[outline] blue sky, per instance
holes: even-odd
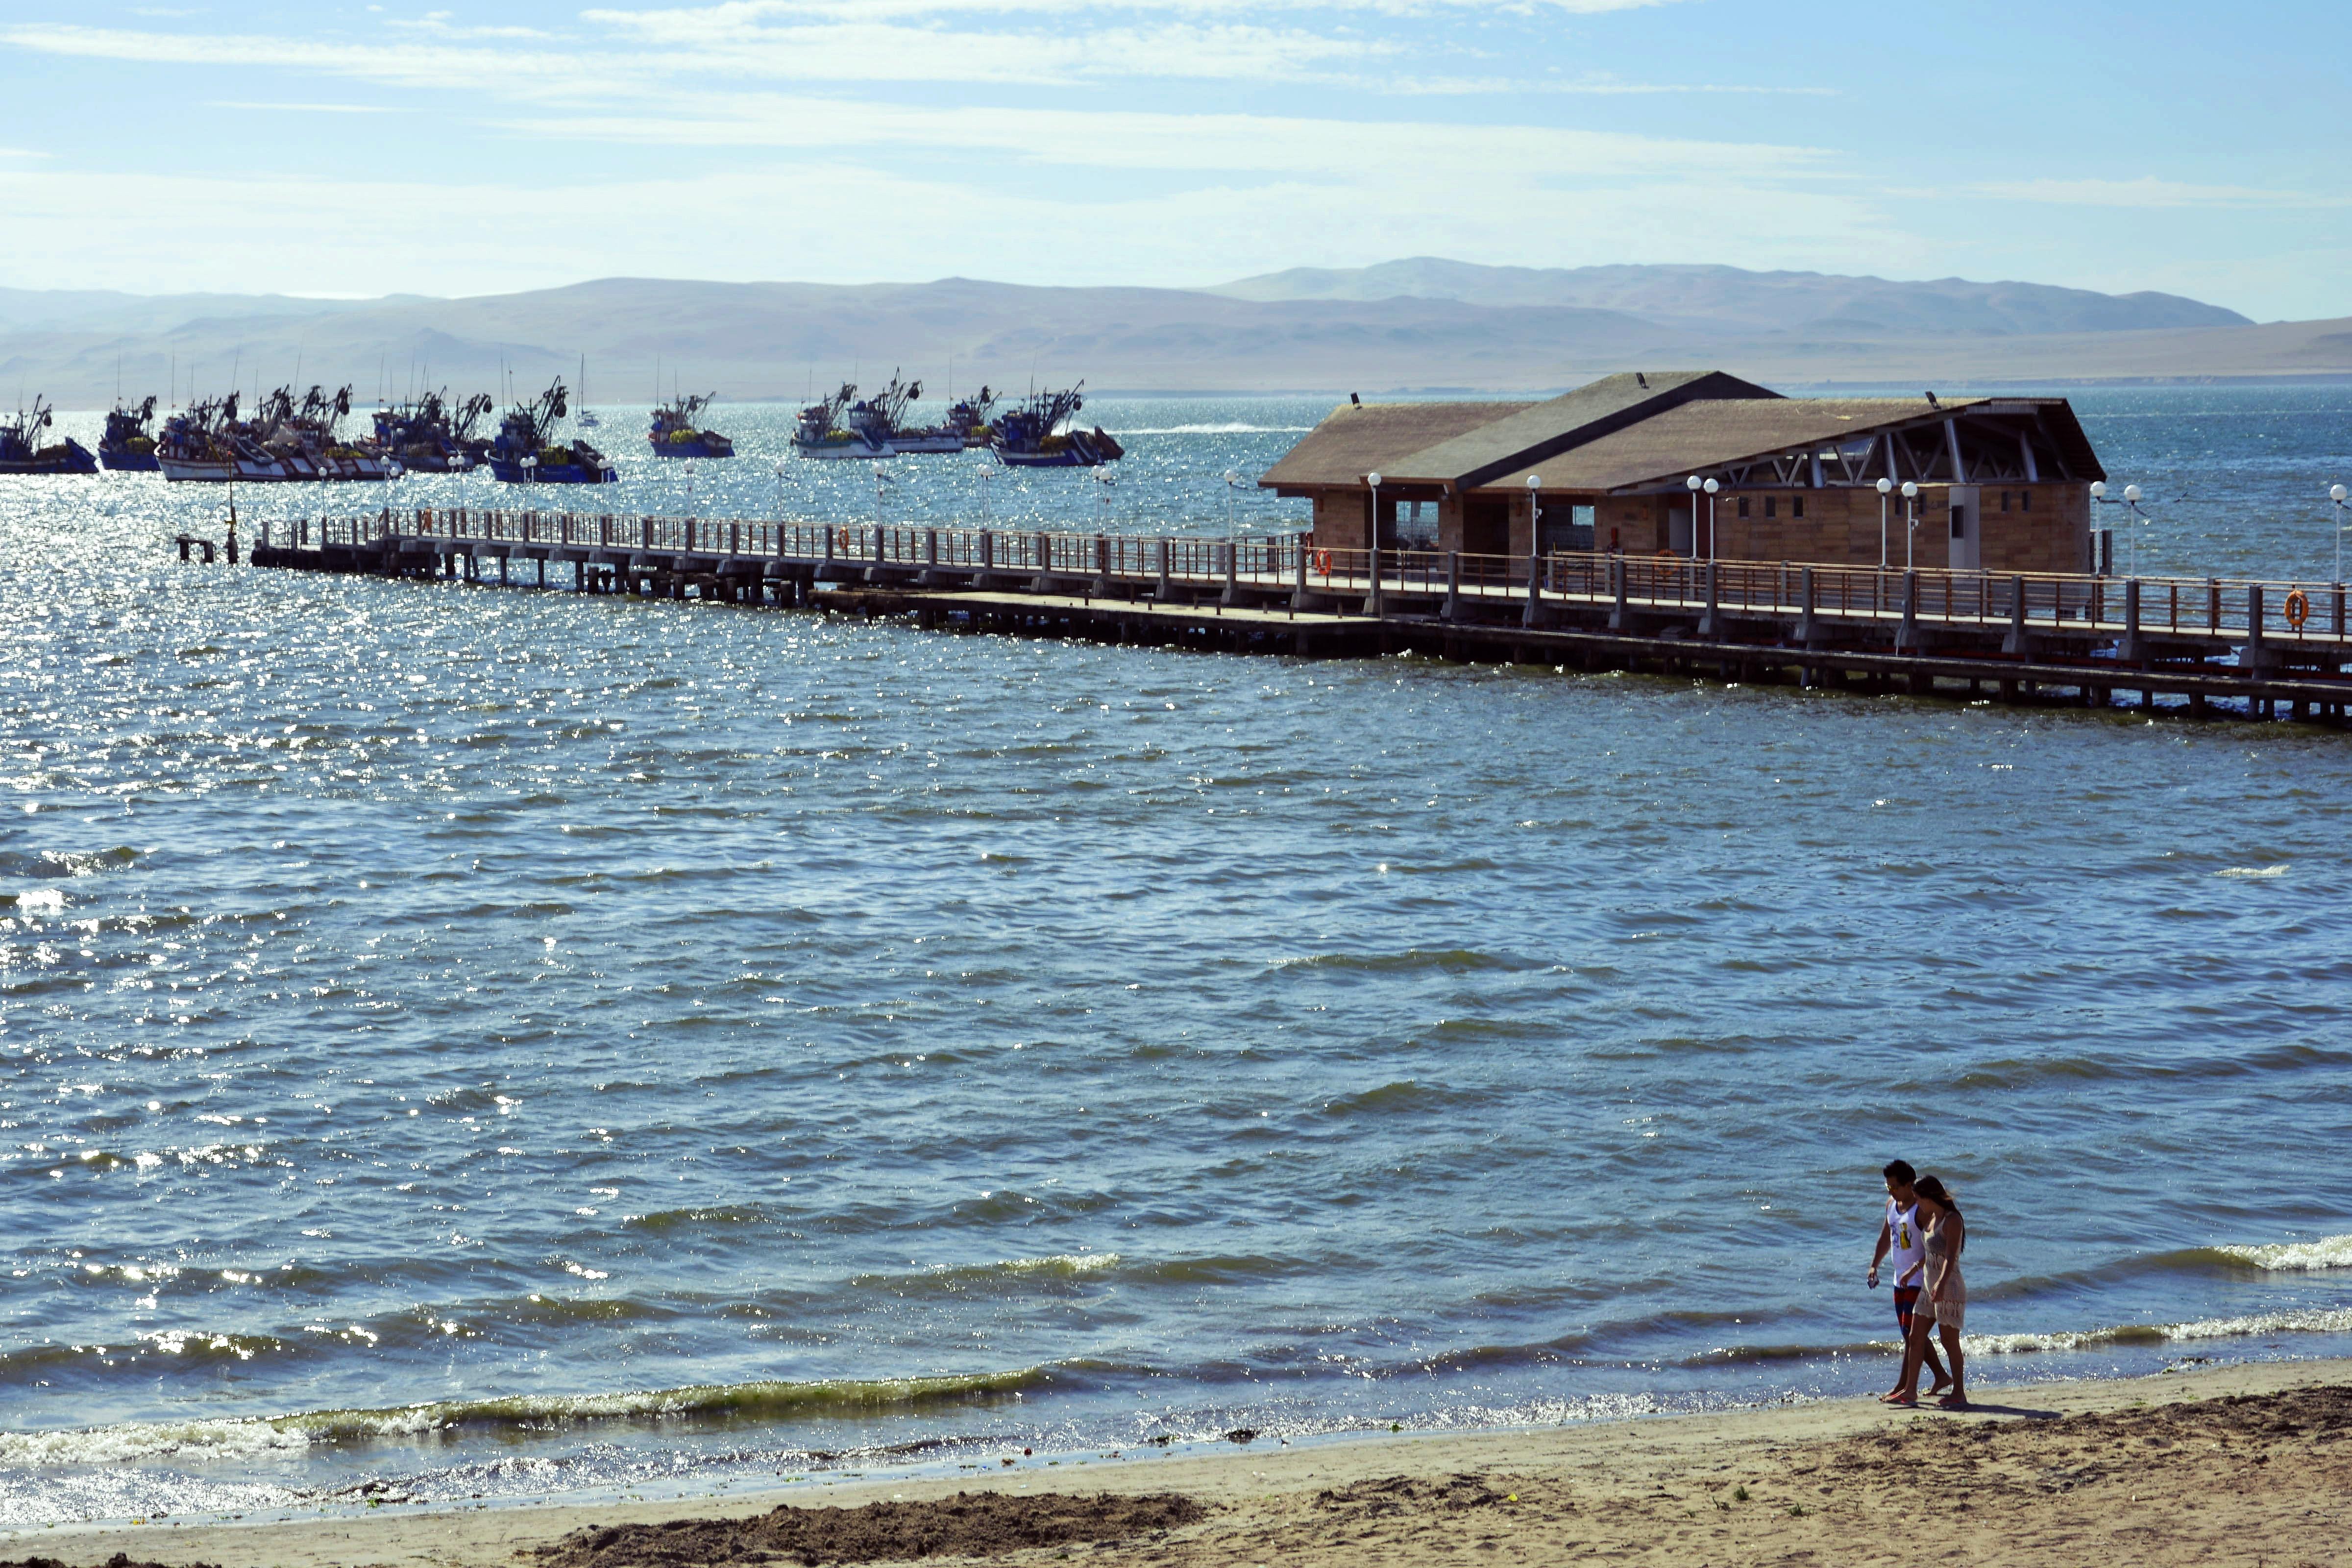
[[[1422,253],[1519,266],[1687,260],[1915,278],[1951,275],[2187,293],[2267,320],[2352,314],[2352,5],[1885,5],[1805,0],[749,0],[433,8],[416,5],[40,5],[1,0],[0,285],[347,294],[498,292],[616,274],[845,281],[974,276],[1046,284],[1202,284],[1294,265],[1349,266]]]

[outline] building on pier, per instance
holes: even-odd
[[[1731,560],[1878,565],[1882,548],[1882,478],[1897,489],[1885,504],[1885,548],[1889,563],[2021,573],[2086,573],[2098,570],[2089,485],[2105,473],[2066,399],[2042,397],[1796,398],[1717,371],[1615,374],[1549,401],[1342,405],[1262,477],[1261,487],[1312,500],[1316,547],[1365,549],[1371,542],[1376,506],[1379,546],[1516,556],[1580,549]],[[1909,540],[1901,485],[1918,485]],[[1712,497],[1689,488],[1693,478],[1717,485]]]

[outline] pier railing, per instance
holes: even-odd
[[[1515,555],[1383,548],[1377,555],[1378,591],[1407,611],[1430,599],[1497,601],[1752,619],[1894,622],[2121,638],[2129,636],[2232,643],[2347,644],[2346,585],[2281,579],[2157,578],[1721,561],[1590,552]],[[933,569],[968,580],[1072,592],[1246,590],[1260,596],[1288,592],[1351,606],[1374,595],[1373,552],[1315,546],[1307,535],[1213,538],[879,523],[850,524],[456,508],[265,522],[262,538],[294,548],[380,547],[388,541],[463,552],[478,545],[636,557],[777,561],[902,574]]]

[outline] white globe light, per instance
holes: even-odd
[[[1689,489],[1695,492],[1700,489],[1702,486],[1702,480],[1697,475],[1692,475],[1687,478],[1686,485]]]
[[[1876,481],[1875,488],[1878,493],[1883,497],[1887,495],[1894,489],[1894,483],[1890,479],[1881,478]]]
[[[2090,493],[2094,499],[2105,498],[2106,487],[2104,481],[2094,481],[2089,488]]]
[[[1537,474],[1529,474],[1525,482],[1530,491],[1539,490],[1541,484],[1541,476]]]
[[[1901,488],[1901,494],[1907,500],[1916,499],[1919,492],[1919,489],[1916,483],[1912,481],[1905,481]]]
[[[2332,486],[2328,493],[2330,500],[2341,505],[2350,493],[2345,485],[2338,483]]]
[[[2126,485],[2124,494],[2124,499],[2128,502],[2136,502],[2141,499],[2141,490],[2137,485]]]
[[[1704,482],[1703,489],[1707,495],[1712,496],[1718,493],[1720,487],[1717,480],[1709,478]]]
[[[1382,475],[1376,471],[1367,474],[1367,483],[1375,489],[1382,483]]]

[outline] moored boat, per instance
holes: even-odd
[[[0,474],[79,475],[97,473],[97,458],[71,437],[47,445],[39,444],[41,434],[53,425],[53,409],[37,395],[30,413],[20,409],[15,422],[0,423]]]
[[[618,482],[617,470],[594,447],[576,437],[567,445],[551,441],[554,426],[565,417],[568,408],[567,394],[560,378],[535,403],[514,405],[502,419],[500,432],[487,452],[488,464],[498,479],[507,483],[583,484]]]
[[[155,398],[151,395],[140,405],[127,407],[119,401],[108,416],[105,432],[100,440],[98,454],[102,467],[112,471],[156,471],[158,468],[153,426]]]
[[[845,382],[836,393],[802,410],[795,420],[793,448],[802,456],[819,459],[884,458],[893,455],[890,447],[875,440],[866,428],[851,426],[847,416],[857,388]]]
[[[466,400],[454,417],[447,409],[446,391],[427,394],[415,401],[377,409],[373,416],[373,437],[361,445],[411,472],[446,473],[468,471],[479,464],[467,448],[467,438],[474,423],[494,405],[488,394],[478,394]]]
[[[717,394],[685,395],[654,408],[649,438],[655,456],[664,458],[732,458],[735,454],[731,439],[719,433],[696,427],[695,417],[714,401]]]
[[[1009,466],[1021,468],[1097,467],[1124,457],[1124,447],[1098,426],[1088,432],[1076,427],[1063,428],[1083,406],[1082,384],[1064,391],[1035,394],[996,421],[992,445],[999,458]]]
[[[901,427],[895,430],[889,440],[896,452],[919,455],[953,453],[988,445],[991,438],[990,416],[996,399],[992,391],[984,385],[979,394],[953,404],[939,425],[911,429]],[[919,396],[919,383],[912,392]]]

